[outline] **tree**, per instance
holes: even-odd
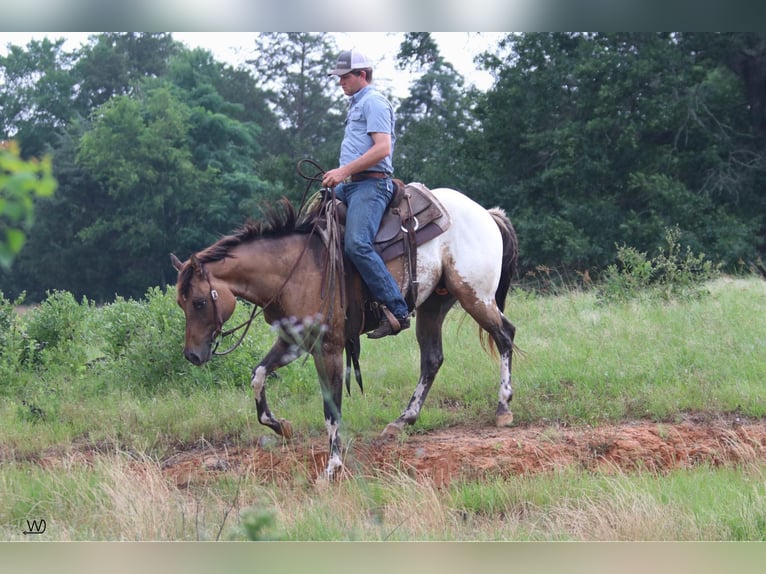
[[[90,37],[89,43],[79,53],[73,74],[78,80],[78,88],[76,98],[80,110],[85,114],[89,111],[105,103],[114,96],[127,95],[134,93],[145,79],[163,77],[172,56],[182,51],[181,45],[174,41],[170,33],[148,33],[138,32],[128,33],[106,32]]]
[[[21,157],[39,157],[51,151],[66,125],[77,114],[72,102],[76,81],[70,72],[76,55],[62,50],[64,40],[51,41],[46,38],[40,41],[31,41],[25,48],[11,45],[7,56],[0,56],[0,140],[15,139],[19,144]]]
[[[31,300],[41,299],[49,288],[64,289],[100,300],[109,300],[116,294],[139,297],[150,286],[174,280],[173,270],[167,263],[167,252],[188,253],[210,243],[256,213],[256,204],[278,187],[259,177],[258,166],[267,155],[262,128],[278,124],[249,72],[217,63],[208,51],[179,49],[170,40],[168,61],[162,65],[148,55],[137,57],[135,41],[150,41],[142,36],[123,42],[111,36],[109,42],[96,38],[72,59],[78,63],[93,56],[93,46],[98,46],[99,62],[123,62],[114,69],[119,78],[92,78],[88,86],[91,94],[103,93],[96,86],[109,86],[110,98],[86,114],[76,112],[60,129],[54,143],[53,168],[59,182],[58,194],[37,204],[37,223],[15,264],[13,273],[2,277],[4,288],[17,293],[26,289]],[[109,56],[109,49],[125,51],[129,45],[133,57]],[[77,75],[90,67],[73,66],[68,73]],[[78,100],[85,103],[99,100],[95,96]],[[147,68],[141,73],[139,61],[146,62]]]
[[[34,159],[26,161],[20,157],[18,144],[12,141],[0,144],[0,266],[6,269],[10,268],[14,258],[26,241],[26,234],[31,227],[34,220],[34,197],[49,197],[55,192],[56,182],[52,175],[51,158],[47,157],[40,161]]]
[[[508,55],[484,58],[499,79],[479,112],[486,136],[485,172],[495,174],[489,188],[497,191],[495,197],[514,214],[527,265],[601,268],[614,259],[616,243],[625,243],[650,252],[662,241],[664,229],[677,224],[683,230],[682,240],[691,246],[730,263],[753,254],[754,242],[743,241],[757,224],[751,214],[704,185],[744,140],[721,135],[738,133],[746,109],[734,76],[702,64],[674,34],[554,34],[509,35],[501,47],[509,51]],[[743,180],[742,192],[750,185]]]
[[[423,72],[410,88],[410,95],[401,102],[397,110],[397,124],[399,135],[397,139],[395,165],[398,176],[408,181],[421,181],[432,187],[447,186],[469,190],[476,185],[470,166],[470,156],[468,152],[469,130],[474,124],[472,111],[475,94],[464,92],[464,80],[441,55],[437,45],[429,33],[406,33],[397,56],[399,69],[409,68]]]
[[[214,188],[211,170],[195,169],[188,145],[191,110],[174,97],[167,85],[147,90],[144,98],[136,99],[125,96],[114,97],[101,107],[91,129],[84,134],[80,143],[77,163],[88,172],[98,185],[89,210],[91,221],[76,234],[85,246],[108,247],[109,254],[92,263],[101,265],[102,273],[118,293],[128,296],[140,296],[147,288],[147,276],[153,277],[153,284],[164,284],[167,276],[166,264],[159,255],[189,244],[189,235],[202,240],[194,214],[206,212],[203,207],[219,199],[208,194]]]
[[[339,144],[342,138],[345,104],[342,94],[327,76],[337,57],[337,50],[331,36],[326,33],[280,33],[260,34],[255,46],[256,58],[248,61],[254,71],[257,86],[264,90],[269,105],[279,119],[279,129],[263,134],[269,142],[270,159],[262,164],[267,179],[284,182],[285,190],[299,188],[305,183],[296,178],[294,169],[297,161],[304,158],[311,158],[327,169],[337,165]]]

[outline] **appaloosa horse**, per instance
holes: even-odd
[[[267,404],[265,385],[268,375],[308,351],[313,356],[322,392],[325,421],[329,439],[329,457],[325,473],[329,478],[342,464],[339,433],[344,369],[343,354],[350,337],[359,339],[359,332],[349,334],[346,319],[350,304],[361,299],[350,292],[341,295],[341,281],[327,288],[327,245],[309,225],[297,226],[297,215],[286,199],[259,221],[250,221],[232,235],[224,237],[182,263],[174,254],[170,259],[178,272],[177,301],[186,316],[184,357],[197,366],[210,360],[223,326],[232,313],[239,297],[261,308],[268,324],[291,319],[301,324],[317,317],[322,329],[306,329],[305,340],[299,345],[281,335],[253,371],[252,382],[259,421],[287,439],[293,434],[289,422],[275,418]],[[512,398],[511,366],[515,328],[502,312],[516,264],[518,251],[515,229],[500,208],[486,209],[458,191],[442,187],[431,191],[452,220],[446,231],[417,248],[417,289],[415,331],[421,354],[419,380],[408,405],[397,419],[387,425],[383,433],[394,433],[415,422],[443,360],[441,327],[449,309],[457,302],[479,324],[483,336],[488,334],[500,358],[500,381],[496,417],[497,426],[510,426],[513,417],[508,405]],[[387,263],[395,278],[404,279],[402,258]],[[374,324],[360,327],[363,332],[374,328]],[[361,280],[344,285],[355,285],[361,287]]]

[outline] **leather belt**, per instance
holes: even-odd
[[[365,171],[355,174],[351,175],[350,179],[352,183],[362,181],[368,179],[381,179],[390,177],[390,175],[384,172],[376,171]]]

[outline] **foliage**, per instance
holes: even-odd
[[[56,188],[56,181],[52,175],[52,164],[50,156],[40,160],[23,160],[19,155],[18,145],[12,141],[5,144],[0,144],[0,267],[9,268],[14,258],[21,250],[26,240],[26,233],[32,226],[34,219],[34,197],[47,197],[53,194]]]
[[[270,533],[275,530],[276,522],[275,513],[267,508],[248,508],[243,511],[240,516],[241,520],[241,529],[244,539],[251,541],[263,541],[280,540],[280,537]],[[236,536],[236,532],[233,536]]]
[[[510,35],[501,46],[508,55],[487,55],[484,60],[499,78],[477,110],[484,132],[482,171],[489,176],[480,196],[485,203],[498,202],[513,215],[520,239],[522,264],[600,270],[613,262],[615,252],[607,246],[626,243],[646,252],[654,247],[664,228],[677,225],[714,259],[731,266],[738,258],[754,259],[761,241],[757,214],[762,212],[764,198],[755,184],[766,175],[763,150],[749,120],[740,79],[707,51],[704,56],[680,34],[618,33],[554,33]]]
[[[705,258],[704,254],[695,255],[688,245],[684,253],[679,242],[681,233],[679,227],[665,230],[666,247],[650,260],[645,252],[639,252],[636,248],[622,245],[617,250],[618,263],[607,266],[604,276],[603,283],[599,288],[600,296],[605,300],[618,300],[623,301],[650,293],[666,300],[687,297],[698,296],[704,292],[704,285],[719,274],[720,267]]]
[[[31,346],[23,330],[22,321],[16,310],[24,301],[24,293],[14,300],[8,300],[0,290],[0,379],[7,381],[22,369],[22,356],[28,352]]]
[[[295,166],[297,161],[304,158],[313,159],[326,169],[336,166],[345,115],[344,97],[337,85],[327,80],[327,74],[337,60],[337,48],[328,33],[284,32],[261,33],[256,44],[257,58],[249,61],[254,70],[256,83],[263,91],[265,98],[280,120],[279,129],[265,134],[271,151],[270,157],[264,162],[263,167],[269,178],[280,182],[287,195],[301,183],[296,179]]]
[[[463,79],[443,57],[429,33],[407,33],[398,55],[399,67],[423,71],[410,88],[410,95],[401,102],[397,110],[397,120],[400,134],[397,140],[394,164],[397,176],[406,181],[421,181],[433,188],[443,186],[469,190],[474,189],[470,157],[465,157],[471,146],[472,129],[474,120],[472,111],[475,94],[465,92]]]
[[[86,322],[90,313],[91,303],[85,298],[79,305],[71,293],[64,291],[49,292],[44,301],[29,313],[26,322],[26,334],[35,344],[36,352],[34,357],[28,358],[45,366],[65,364],[70,367],[84,364],[87,360],[86,355],[88,331]]]

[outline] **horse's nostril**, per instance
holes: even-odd
[[[184,354],[185,358],[190,362],[195,365],[198,366],[202,364],[202,362],[200,358],[197,354],[192,351],[185,351]]]

